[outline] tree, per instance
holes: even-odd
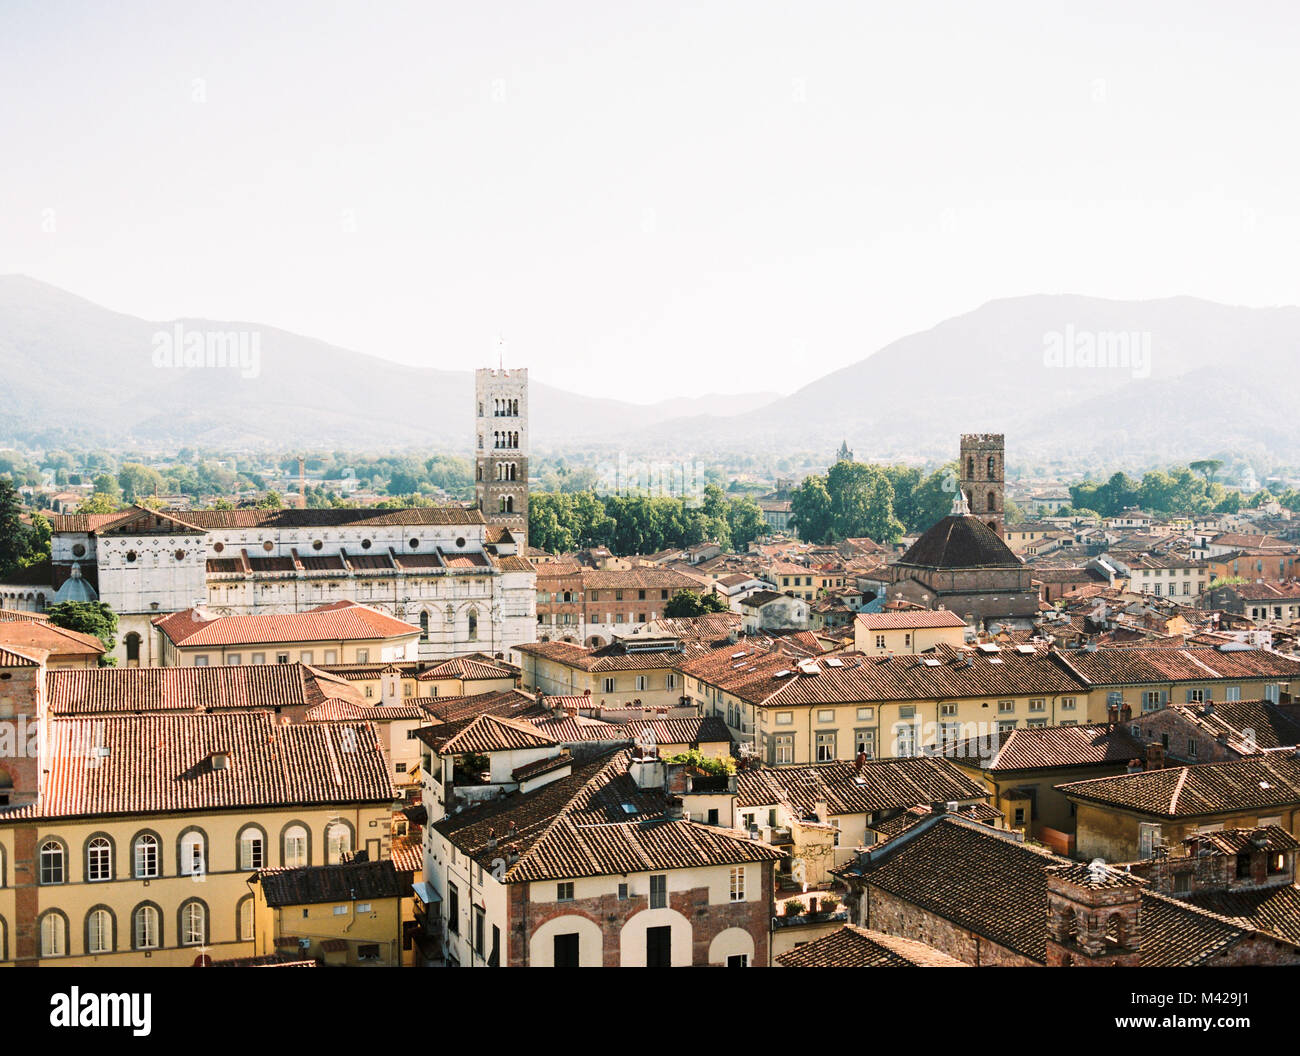
[[[162,475],[155,470],[140,463],[124,462],[117,478],[123,499],[128,502],[137,502],[161,489],[164,483]]]
[[[903,527],[894,516],[892,487],[887,476],[878,465],[842,461],[830,468],[826,480],[826,489],[830,498],[830,521],[831,537],[838,538],[866,536],[881,542],[894,542],[903,534]]]
[[[718,593],[711,591],[703,593],[688,589],[684,589],[676,592],[665,605],[663,615],[667,618],[693,617],[711,613],[726,612],[728,608],[726,601]]]
[[[25,568],[49,560],[51,553],[52,526],[49,520],[40,513],[34,513],[31,518],[31,524],[28,530],[28,552],[22,563]]]
[[[727,516],[731,540],[732,551],[742,551],[747,549],[750,543],[767,532],[767,525],[761,510],[752,498],[747,497],[732,501]]]
[[[103,473],[94,478],[94,494],[104,496],[114,504],[115,508],[120,506],[122,499],[122,489],[116,477],[107,473]]]
[[[19,494],[12,481],[7,477],[0,477],[0,576],[7,576],[24,564],[31,551],[31,543],[29,531],[21,519],[22,506]]]
[[[116,643],[118,620],[116,613],[104,602],[69,602],[59,602],[49,608],[46,614],[52,624],[67,629],[96,636],[104,645],[106,652],[111,651]],[[107,662],[101,659],[101,664]]]
[[[1207,485],[1212,482],[1214,477],[1223,465],[1223,461],[1219,459],[1203,459],[1189,463],[1189,467],[1193,472],[1201,473],[1204,477]]]
[[[808,542],[824,543],[830,540],[832,520],[830,495],[823,477],[810,476],[791,492],[791,522],[801,539]]]
[[[105,493],[96,491],[79,505],[78,512],[85,514],[100,514],[117,512],[122,508],[122,504]]]

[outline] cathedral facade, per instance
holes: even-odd
[[[526,370],[479,370],[476,374],[476,505],[402,509],[154,510],[138,506],[118,513],[52,516],[52,584],[46,593],[57,601],[76,588],[79,597],[102,600],[119,615],[119,636],[113,654],[123,666],[158,664],[159,645],[153,622],[159,616],[197,606],[217,615],[296,612],[346,600],[368,605],[420,627],[420,657],[433,659],[479,652],[504,655],[514,646],[536,639],[536,574],[525,553],[528,503],[528,391]]]

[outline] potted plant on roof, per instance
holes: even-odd
[[[790,899],[784,903],[784,912],[787,917],[795,917],[803,915],[807,908],[804,902],[799,899]]]
[[[836,912],[840,903],[838,896],[832,893],[823,893],[818,896],[818,912],[825,914],[832,914]]]

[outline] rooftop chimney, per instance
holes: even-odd
[[[868,758],[864,749],[857,754],[855,761],[855,774],[860,774]]]

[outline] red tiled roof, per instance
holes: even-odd
[[[280,725],[269,711],[214,714],[164,714],[56,720],[50,725],[49,768],[44,804],[0,814],[0,820],[19,817],[72,817],[189,812],[221,809],[391,802],[395,798],[382,745],[370,723]],[[229,753],[226,767],[214,766],[216,753]]]
[[[1202,816],[1256,809],[1288,808],[1300,803],[1300,760],[1292,749],[1230,761],[1152,770],[1059,785],[1056,789],[1068,797],[1151,815],[1173,818]]]
[[[153,620],[155,624],[176,646],[188,647],[254,645],[271,643],[373,640],[418,635],[421,629],[368,606],[350,602],[345,602],[301,612],[221,616],[205,620],[194,608]]]
[[[347,697],[358,692],[345,683],[305,665],[293,664],[156,668],[106,668],[50,670],[45,677],[49,711],[55,715],[103,715],[107,714],[268,708],[318,705],[333,696]]]
[[[841,929],[803,944],[775,958],[782,967],[852,967],[968,967],[964,963],[922,942],[850,925],[844,925]]]
[[[621,751],[589,761],[570,774],[524,795],[484,804],[443,820],[433,827],[464,853],[489,869],[497,858],[508,862],[503,882],[512,883],[778,860],[782,853],[767,845],[716,827],[665,817],[667,803],[662,789],[640,790],[627,772],[631,752]]]
[[[918,611],[896,611],[871,614],[863,613],[857,616],[857,621],[864,629],[873,631],[878,630],[922,628],[965,627],[965,620],[950,610],[920,610]]]

